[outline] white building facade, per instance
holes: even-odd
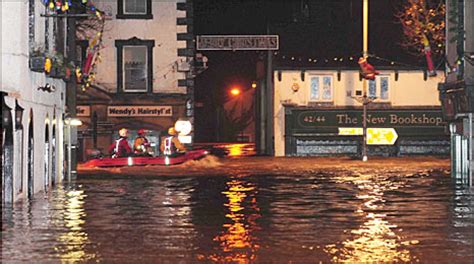
[[[342,135],[339,130],[349,128],[363,128],[362,104],[356,99],[362,95],[363,81],[367,81],[367,96],[375,99],[368,104],[367,119],[367,128],[394,128],[398,134],[398,138],[393,146],[369,146],[369,155],[387,155],[392,156],[422,154],[449,154],[449,142],[446,131],[446,124],[443,119],[437,92],[437,84],[443,77],[441,70],[436,77],[428,77],[424,71],[409,69],[382,69],[374,81],[363,80],[359,74],[359,69],[275,69],[274,74],[274,142],[275,156],[336,155],[361,155],[362,135]]]
[[[95,6],[107,14],[100,52],[100,62],[97,63],[93,87],[82,92],[78,92],[78,115],[85,124],[79,136],[80,148],[79,156],[86,160],[88,149],[98,149],[107,154],[107,148],[117,135],[117,131],[123,127],[130,130],[129,140],[133,140],[137,129],[144,129],[156,148],[160,137],[179,120],[193,121],[194,91],[193,61],[195,52],[192,29],[192,1],[179,0],[171,1],[131,0],[120,0],[116,1],[98,0]],[[103,100],[98,100],[97,91],[103,95]]]
[[[66,86],[63,80],[44,73],[41,69],[44,64],[44,54],[64,52],[65,38],[59,31],[64,28],[64,21],[50,17],[41,16],[47,11],[41,0],[31,1],[1,1],[2,42],[1,46],[2,68],[1,83],[2,105],[2,204],[8,204],[22,198],[31,198],[33,194],[42,191],[48,191],[50,187],[62,180],[64,176],[64,145],[63,134],[66,93]],[[43,61],[31,59],[36,56],[42,57]],[[42,52],[38,56],[33,53],[35,49]]]

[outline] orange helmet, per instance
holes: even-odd
[[[127,137],[128,133],[128,130],[125,128],[121,128],[119,131],[119,135],[122,137]]]
[[[171,135],[176,135],[176,131],[175,131],[174,127],[170,127],[168,130],[168,134]]]
[[[145,134],[145,130],[143,129],[139,129],[137,132],[138,135],[144,135]]]

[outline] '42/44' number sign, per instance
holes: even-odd
[[[303,121],[309,123],[322,123],[326,121],[326,120],[325,116],[318,115],[316,116],[308,115],[303,118]]]

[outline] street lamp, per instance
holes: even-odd
[[[242,142],[243,138],[243,131],[244,129],[242,119],[243,121],[243,95],[241,95],[241,90],[239,88],[235,88],[235,87],[230,90],[231,95],[235,96],[233,97],[241,96],[240,101],[240,115],[242,127],[240,131],[240,139]]]
[[[234,96],[236,96],[240,95],[241,92],[240,89],[236,88],[232,88],[234,89],[231,89],[230,93]]]
[[[71,136],[72,131],[72,127],[76,127],[82,125],[82,121],[76,118],[71,118],[68,113],[64,119],[64,122],[67,126],[67,140],[68,138],[67,147],[67,153],[68,157],[67,162],[67,171],[68,181],[70,181],[71,180],[72,168],[71,169],[72,163],[72,149],[73,147],[71,143],[72,139],[72,134]]]

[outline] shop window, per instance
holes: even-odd
[[[322,75],[320,76],[312,76],[310,79],[310,101],[332,101],[333,99],[333,80],[332,76],[326,76]]]
[[[117,54],[118,54],[117,59],[117,73],[118,81],[117,79],[118,92],[135,93],[152,92],[152,49],[154,45],[154,40],[140,40],[136,38],[133,38],[129,40],[116,40]]]
[[[388,101],[389,99],[390,94],[389,83],[389,77],[387,76],[377,76],[375,80],[370,80],[369,82],[368,93],[369,97],[374,97],[378,98],[375,100],[380,101]]]
[[[153,17],[151,10],[152,0],[118,0],[117,2],[118,6],[117,11],[118,9],[117,18],[120,19],[152,19]]]

